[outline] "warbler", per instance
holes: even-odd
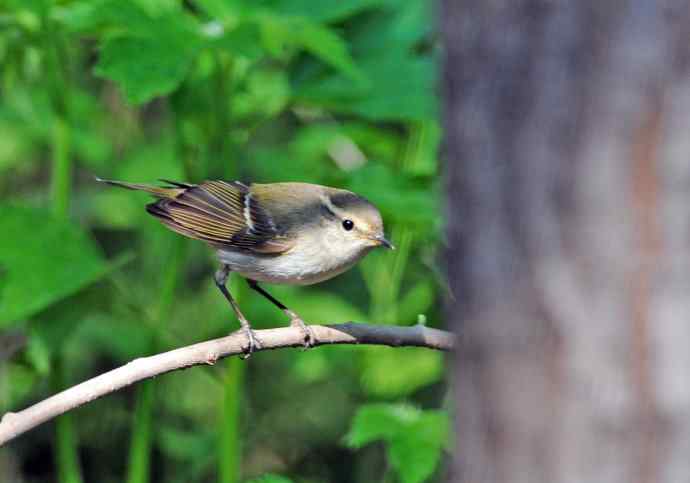
[[[248,340],[245,357],[261,346],[252,329],[226,285],[230,273],[234,271],[246,279],[250,287],[269,300],[289,317],[292,325],[303,330],[305,347],[311,347],[315,341],[313,332],[298,315],[262,288],[257,282],[304,285],[321,282],[343,273],[376,247],[395,248],[385,236],[382,218],[378,209],[365,198],[349,191],[314,184],[291,182],[247,185],[237,181],[213,180],[195,184],[163,180],[164,187],[95,178],[101,182],[124,188],[146,192],[159,199],[146,206],[146,210],[175,232],[205,242],[216,250],[220,265],[214,276],[216,285],[232,307]]]

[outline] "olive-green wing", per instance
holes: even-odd
[[[216,180],[195,185],[173,182],[167,182],[176,188],[175,196],[163,198],[147,206],[147,211],[161,220],[166,226],[183,235],[208,242],[218,248],[239,248],[267,254],[284,252],[292,247],[292,240],[281,236],[271,216],[252,195],[249,187],[241,183]]]

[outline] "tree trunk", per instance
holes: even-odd
[[[445,49],[444,81],[448,207],[448,274],[453,295],[447,317],[463,337],[455,359],[457,453],[453,482],[690,482],[690,7],[687,1],[443,0],[442,27]]]

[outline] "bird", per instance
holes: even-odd
[[[254,183],[246,184],[239,181],[209,180],[196,184],[161,179],[162,186],[118,181],[96,177],[97,181],[118,187],[145,192],[157,199],[145,206],[147,211],[175,233],[207,243],[215,251],[220,265],[214,276],[215,284],[232,308],[247,339],[244,359],[262,346],[227,286],[230,273],[235,272],[245,279],[250,287],[267,299],[289,317],[291,326],[298,327],[304,335],[303,344],[305,349],[313,346],[316,340],[313,332],[300,316],[266,291],[259,283],[302,285],[310,285],[330,279],[348,270],[372,250],[379,247],[395,249],[385,235],[382,217],[378,208],[364,197],[347,190],[303,182]]]

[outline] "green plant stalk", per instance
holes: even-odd
[[[133,428],[130,447],[128,466],[128,476],[127,481],[132,482],[136,481],[141,482],[148,481],[150,472],[150,451],[152,436],[152,410],[154,405],[155,391],[155,382],[152,380],[144,383],[137,388],[136,397],[136,404],[133,419]]]
[[[240,416],[245,367],[245,362],[234,356],[228,361],[225,373],[223,406],[222,407],[222,426],[220,430],[220,439],[218,459],[219,483],[238,483],[240,479],[241,467],[240,460],[242,451],[240,437]]]
[[[61,483],[83,483],[77,449],[78,441],[71,412],[56,418],[55,429],[55,445],[58,480]],[[51,377],[53,387],[56,391],[61,390],[64,386],[64,368],[61,357],[56,357],[53,365],[53,369]]]
[[[133,418],[133,425],[127,469],[127,483],[147,483],[150,479],[151,453],[153,434],[153,417],[155,405],[155,397],[156,385],[154,380],[150,380],[138,388],[136,396],[136,406]],[[174,237],[165,265],[156,318],[157,325],[164,323],[169,317],[171,313],[175,294],[184,263],[186,251],[185,239],[181,237]],[[155,352],[158,344],[154,340],[154,345],[151,349]]]

